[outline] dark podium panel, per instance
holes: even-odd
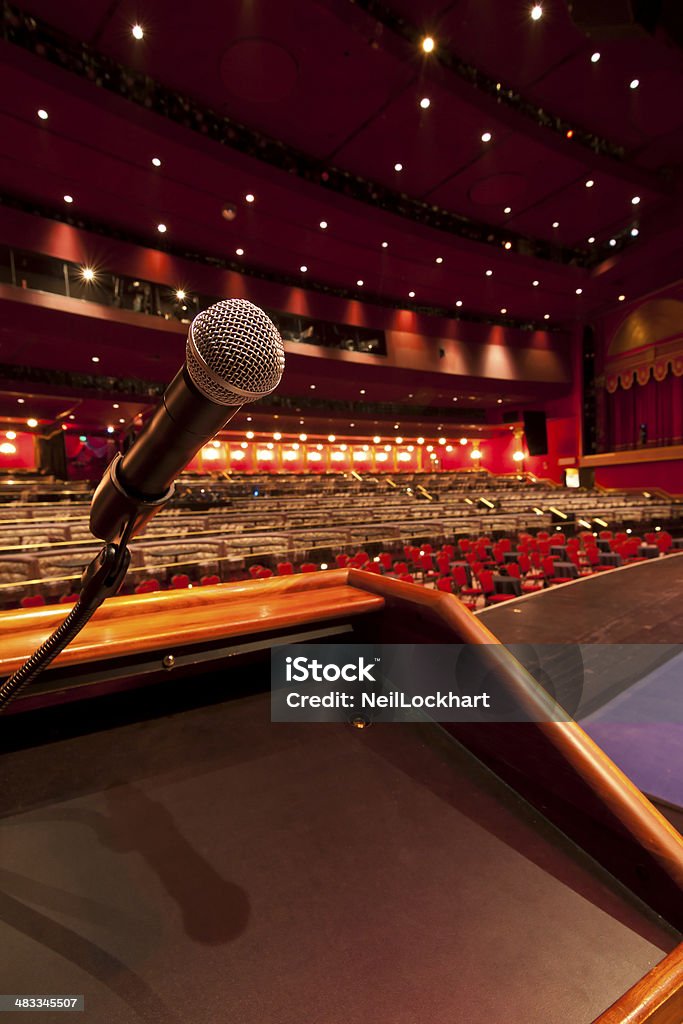
[[[681,839],[573,723],[463,727],[451,734],[435,725],[381,724],[359,731],[346,724],[272,725],[267,684],[273,638],[484,642],[517,699],[541,703],[546,699],[484,628],[449,596],[356,572],[334,574],[110,602],[34,693],[21,698],[1,720],[3,849],[0,913],[4,992],[86,995],[84,1020],[264,1024],[293,1020],[367,1023],[526,1021],[530,1024],[672,1024],[682,1016],[683,970],[676,899],[683,860]],[[24,643],[50,630],[54,612],[0,615],[4,674]],[[628,889],[599,861],[596,829],[608,848],[646,875]],[[168,653],[176,657],[171,671],[162,666]]]

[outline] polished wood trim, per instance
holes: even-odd
[[[683,445],[672,445],[653,448],[642,448],[626,451],[619,451],[583,456],[579,458],[579,467],[606,467],[614,465],[625,465],[633,463],[646,463],[666,461],[676,461],[683,458]]]
[[[557,705],[496,638],[451,595],[416,587],[377,575],[349,570],[349,582],[384,597],[388,607],[407,606],[429,608],[431,616],[450,632],[454,642],[487,644],[487,657],[493,669],[544,736],[631,835],[644,847],[683,890],[683,837],[575,721],[555,721]]]
[[[683,1019],[683,944],[680,944],[667,956],[595,1020],[592,1024],[680,1024]]]
[[[348,585],[346,569],[231,584],[227,584],[149,594],[111,598],[100,608],[78,636],[53,662],[56,667],[140,654],[162,648],[173,648],[282,629],[377,611],[385,606],[382,598]],[[63,605],[0,613],[0,677],[11,674],[43,642],[68,614]]]

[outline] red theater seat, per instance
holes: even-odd
[[[279,576],[290,575],[294,573],[294,565],[290,562],[283,562],[277,564],[277,572]]]
[[[79,599],[79,594],[77,593],[63,594],[59,599],[59,603],[65,604],[69,603],[71,604],[76,603]]]
[[[207,575],[202,577],[200,581],[200,585],[205,586],[219,585],[221,579],[216,575]]]
[[[20,602],[20,607],[25,609],[26,608],[40,607],[45,606],[46,602],[45,597],[39,593],[34,595],[28,595],[22,598]]]
[[[145,580],[138,584],[135,588],[135,594],[144,594],[161,591],[159,580],[152,578],[151,579]]]
[[[190,577],[186,574],[175,574],[171,580],[171,587],[174,589],[185,589],[189,587],[190,583]]]

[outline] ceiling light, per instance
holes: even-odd
[[[333,443],[334,443],[336,439],[335,435],[332,434],[328,436],[328,442]]]
[[[497,400],[497,404],[501,404],[503,403],[503,399],[502,398],[498,398]]]
[[[489,269],[490,270],[486,270],[486,276],[489,277],[493,275],[493,271]]]
[[[328,227],[328,222],[327,222],[323,220],[319,222],[319,227],[324,230]]]
[[[537,280],[532,281],[532,287],[538,287],[539,285],[539,281]]]
[[[308,267],[305,265],[301,265],[300,268],[300,272],[305,273],[308,271]]]
[[[553,222],[552,227],[555,229],[560,227],[558,226],[560,226],[558,221],[554,221],[556,222]]]
[[[443,446],[444,445],[446,444],[446,438],[440,437],[439,440],[439,444]]]
[[[539,21],[543,14],[543,10],[541,4],[536,4],[531,8],[530,15],[533,21]]]
[[[273,435],[273,439],[276,441],[280,441],[282,436],[280,432],[275,432]]]
[[[491,142],[492,136],[491,132],[486,131],[488,132],[484,132],[481,136],[481,141],[485,143]]]
[[[624,294],[620,294],[618,297],[618,299],[620,302],[625,301],[626,296]]]
[[[521,451],[515,451],[512,456],[512,459],[517,462],[520,462],[524,460],[524,453]]]
[[[588,179],[585,183],[585,187],[590,188],[594,186],[594,180],[592,179]]]
[[[398,172],[402,171],[403,167],[404,166],[400,163],[396,163],[394,166],[394,171]]]
[[[11,441],[16,439],[16,434],[14,431],[10,430],[6,432],[6,438]]]
[[[545,320],[549,320],[550,318],[550,314],[547,313],[543,315]]]
[[[364,283],[365,282],[361,279],[358,279],[356,283],[358,287],[363,287]]]
[[[18,398],[17,400],[18,404],[25,404],[25,399],[23,398]]]
[[[247,431],[245,435],[247,439],[249,439],[250,440],[254,438],[254,432],[252,431]]]
[[[72,196],[67,194],[63,196],[64,201],[68,204],[70,204],[74,201]]]
[[[507,313],[507,309],[508,308],[504,307],[500,309],[500,313],[504,315],[505,314]]]
[[[438,264],[442,264],[443,262],[443,258],[441,257],[437,257],[434,261]]]
[[[245,201],[248,203],[252,203],[255,201],[255,197],[253,194],[249,193],[245,195]]]
[[[237,214],[237,210],[236,206],[232,203],[227,203],[223,205],[221,210],[221,214],[224,219],[230,222],[235,221]]]
[[[47,120],[49,115],[48,115],[47,111],[41,108],[37,112],[37,116],[42,120]]]
[[[366,390],[361,388],[359,393],[362,395],[364,395],[366,394]]]
[[[27,422],[27,426],[31,428],[34,428],[38,426],[38,421],[34,418],[30,418],[25,422]]]
[[[157,168],[161,166],[161,159],[155,156],[156,157],[153,157],[151,161],[153,165],[153,166],[158,167]]]
[[[167,227],[164,223],[160,223],[157,225],[157,229],[159,233],[166,233],[167,229]]]
[[[138,24],[135,24],[131,30],[133,37],[137,40],[142,40],[144,36],[144,32],[142,27]]]
[[[247,422],[251,422],[252,421],[252,417],[251,416],[247,416],[246,418]]]
[[[609,240],[609,245],[612,247],[616,246],[616,240],[613,238]]]
[[[640,197],[638,196],[634,196],[631,200],[632,205],[638,205],[640,202]]]
[[[463,303],[462,300],[458,299],[455,304],[456,304],[456,307],[462,307]]]
[[[385,241],[384,240],[381,244],[382,249],[383,248],[387,248],[388,247],[388,243]]]
[[[184,290],[180,289],[178,289],[175,293],[177,299],[182,301],[186,298],[186,294]]]
[[[120,418],[118,422],[122,424],[125,423],[125,419],[124,418]]]
[[[504,247],[506,250],[510,250],[512,246],[512,244],[509,240],[504,243]]]
[[[582,293],[582,288],[577,288],[576,290],[576,294],[579,295],[583,294]]]
[[[566,133],[566,138],[568,139],[572,139],[574,135],[574,131],[573,129],[569,129]]]
[[[467,438],[463,437],[461,437],[459,442],[462,446],[466,445],[468,443]]]
[[[241,256],[245,255],[244,254],[244,249],[242,248],[237,248],[235,251],[236,255]]]
[[[403,439],[401,436],[397,436],[394,441],[398,444],[402,444],[403,443]]]
[[[600,60],[601,54],[598,52],[594,52],[591,56],[591,62],[596,63]]]
[[[95,274],[93,269],[89,267],[85,267],[81,269],[81,275],[84,280],[88,282],[92,282],[95,278]]]
[[[113,406],[111,406],[115,409],[117,409],[120,407],[119,403],[113,403]]]
[[[510,206],[508,206],[504,208],[504,213],[506,214],[510,214],[512,211]]]
[[[630,88],[633,90],[639,87],[639,80],[637,79],[633,79],[630,83]]]
[[[482,458],[483,456],[482,452],[478,449],[473,449],[470,454],[470,458],[477,460]]]
[[[304,433],[303,433],[299,435],[299,440],[302,442],[306,442],[307,440],[307,435]]]
[[[422,44],[421,44],[423,52],[428,53],[433,52],[435,45],[434,39],[430,36],[423,37]]]
[[[379,444],[381,440],[381,439],[379,436],[375,435],[372,440],[374,444]]]
[[[316,385],[315,384],[311,384],[310,387],[311,390],[315,390],[316,389]]]
[[[588,239],[588,243],[592,245],[595,241],[595,237],[594,236],[590,236]]]
[[[457,397],[453,397],[452,400],[453,402],[457,402],[458,400],[458,398]]]
[[[638,228],[633,227],[635,228],[632,228],[630,233],[632,237],[637,237],[639,233],[639,232]]]
[[[418,437],[417,440],[417,444],[419,445],[423,445],[425,440],[424,437]]]
[[[416,293],[414,291],[410,291],[408,294],[411,299],[414,298]]]
[[[420,107],[423,109],[428,109],[430,105],[431,101],[428,97],[423,97],[420,101]]]

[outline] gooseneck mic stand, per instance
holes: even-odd
[[[24,687],[33,682],[53,660],[76,636],[108,596],[116,594],[122,584],[130,563],[130,554],[127,544],[137,519],[132,515],[116,543],[106,543],[83,574],[81,591],[78,601],[62,623],[31,657],[0,686],[0,714],[15,699]]]

